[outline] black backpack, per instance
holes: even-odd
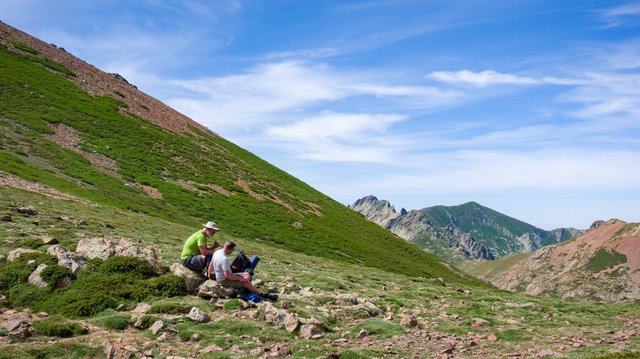
[[[238,273],[247,272],[253,275],[253,270],[251,267],[251,262],[248,258],[243,251],[239,251],[235,258],[230,266],[233,273]]]

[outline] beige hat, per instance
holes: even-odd
[[[210,221],[205,224],[204,225],[205,228],[212,229],[216,231],[219,231],[220,229],[216,224],[215,222]]]

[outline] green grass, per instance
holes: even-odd
[[[587,269],[595,273],[599,272],[606,269],[610,268],[618,264],[626,263],[628,258],[624,255],[614,250],[608,251],[604,249],[598,249],[590,259],[587,265]]]
[[[65,338],[85,334],[89,332],[77,322],[70,321],[59,315],[54,315],[41,320],[37,320],[32,323],[33,327],[38,335],[46,336],[59,337]]]
[[[396,324],[379,319],[375,318],[371,318],[373,319],[368,319],[357,325],[350,330],[353,335],[357,335],[362,329],[368,331],[370,335],[382,338],[389,338],[395,335],[401,335],[405,332],[403,328]]]

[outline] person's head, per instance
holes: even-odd
[[[227,241],[224,245],[224,250],[225,254],[229,255],[230,254],[235,250],[236,244],[235,242],[231,241]]]
[[[209,237],[214,236],[212,235],[221,229],[216,225],[216,223],[215,222],[209,221],[204,226],[203,231],[206,236]]]

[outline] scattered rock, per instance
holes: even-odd
[[[224,351],[223,350],[222,348],[214,344],[207,346],[203,351],[202,349],[202,353],[220,352]]]
[[[283,300],[280,304],[280,308],[283,309],[289,309],[293,307],[293,303],[287,300]]]
[[[71,270],[75,274],[89,266],[89,262],[82,256],[69,252],[68,252],[61,255],[58,260],[58,265],[65,267]]]
[[[157,335],[164,327],[165,325],[163,321],[161,320],[159,320],[155,322],[154,323],[149,329],[153,335]]]
[[[132,310],[132,313],[141,314],[145,314],[149,311],[151,307],[150,304],[142,302],[137,305],[135,309]]]
[[[202,298],[208,299],[213,298],[229,298],[235,294],[236,290],[233,288],[223,287],[216,281],[210,279],[205,281],[198,288],[198,296]]]
[[[296,331],[300,325],[300,321],[297,314],[293,313],[287,313],[285,317],[284,322],[285,328],[288,332],[292,333]]]
[[[369,336],[369,331],[365,329],[363,329],[356,335],[356,339],[362,339]]]
[[[38,318],[45,318],[49,316],[50,315],[46,312],[39,312],[37,315]]]
[[[88,221],[84,220],[81,220],[76,223],[76,226],[87,226],[89,225]]]
[[[7,258],[8,262],[12,262],[18,258],[23,254],[32,253],[42,253],[38,251],[31,249],[18,248],[10,252]]]
[[[77,245],[76,249],[76,253],[83,256],[91,259],[95,258],[99,258],[105,260],[109,258],[115,254],[115,250],[108,241],[104,238],[97,237],[99,238],[85,238],[80,240]]]
[[[322,335],[323,331],[317,325],[313,324],[304,324],[300,329],[300,337],[304,339],[317,339],[322,337]]]
[[[35,286],[43,288],[47,287],[49,285],[42,279],[41,275],[42,271],[47,268],[47,265],[43,263],[38,266],[34,272],[32,272],[28,279],[28,283]]]
[[[108,359],[112,359],[115,357],[116,353],[116,351],[113,345],[110,341],[105,339],[102,344],[104,354],[105,354]]]
[[[489,326],[490,323],[486,320],[481,318],[474,318],[474,323],[470,326],[473,328],[478,328],[485,327]]]
[[[403,316],[400,322],[400,325],[404,327],[416,327],[418,323],[417,319],[415,316],[411,315],[407,315]]]
[[[54,245],[60,242],[54,237],[45,236],[41,238],[43,244],[46,245]]]
[[[551,356],[555,356],[556,354],[555,352],[549,349],[544,349],[546,350],[543,350],[538,353],[537,352],[537,357],[541,358],[544,357]]]
[[[70,253],[72,252],[58,244],[54,244],[47,248],[47,249],[46,253],[50,255],[57,256],[55,257],[59,260],[64,254]]]
[[[32,207],[30,206],[26,207],[19,207],[17,210],[17,212],[22,214],[30,216],[34,216],[38,214],[38,211]]]
[[[13,222],[13,219],[11,214],[9,213],[5,214],[0,218],[0,221],[7,222]]]
[[[190,337],[190,341],[191,341],[195,342],[200,341],[201,337],[198,333],[192,333],[194,334]]]
[[[488,341],[493,342],[497,342],[498,340],[498,338],[494,335],[489,335],[487,339]]]
[[[277,343],[270,347],[270,356],[280,356],[291,355],[292,351],[289,347],[284,344]]]
[[[171,265],[170,270],[173,275],[184,278],[185,282],[185,289],[190,293],[196,292],[201,283],[205,282],[206,278],[202,273],[198,273],[189,269],[185,267],[180,263],[175,263]]]
[[[188,315],[188,318],[194,321],[201,323],[206,323],[210,321],[211,320],[209,316],[196,307],[192,307],[191,310]]]
[[[161,342],[166,341],[170,339],[170,335],[166,332],[158,336],[156,340]]]

